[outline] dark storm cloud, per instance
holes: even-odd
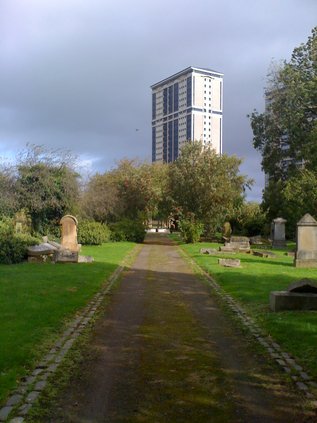
[[[214,68],[224,73],[224,151],[244,158],[243,172],[256,179],[256,185],[249,197],[259,199],[263,183],[259,156],[251,147],[252,134],[246,115],[256,108],[262,110],[265,76],[271,60],[289,59],[292,49],[306,40],[314,24],[317,8],[315,1],[306,0],[226,1],[166,1],[155,2],[139,1],[129,2],[93,0],[89,2],[82,0],[3,0],[0,4],[0,155],[20,149],[28,142],[70,149],[81,156],[85,163],[91,161],[93,168],[102,171],[113,166],[116,159],[135,156],[151,159],[151,116],[150,85],[190,65]]]

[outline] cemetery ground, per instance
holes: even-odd
[[[53,264],[49,263],[37,264],[25,263],[13,265],[0,265],[0,405],[4,402],[10,390],[14,389],[19,379],[32,371],[35,365],[48,350],[64,328],[67,321],[73,317],[76,312],[83,308],[95,293],[99,291],[104,282],[118,266],[123,259],[133,248],[136,244],[126,242],[110,243],[95,247],[83,247],[83,253],[95,257],[95,262],[91,264]]]
[[[309,411],[307,399],[303,393],[295,389],[289,378],[248,335],[217,300],[206,280],[195,274],[189,262],[183,258],[179,250],[164,236],[154,234],[149,237],[133,264],[125,272],[101,310],[95,323],[66,358],[54,380],[44,392],[37,406],[32,409],[27,421],[34,422],[173,422],[282,422],[314,422],[316,417]],[[193,250],[193,255],[199,255],[200,244],[184,247]]]
[[[296,361],[314,377],[317,381],[317,311],[294,311],[272,312],[269,307],[269,296],[271,291],[285,291],[292,282],[305,278],[317,281],[317,268],[295,268],[293,264],[294,258],[285,254],[296,245],[289,242],[289,248],[269,250],[276,254],[276,258],[266,258],[244,253],[234,254],[220,254],[207,255],[199,253],[201,248],[218,248],[220,244],[210,243],[201,243],[197,244],[181,244],[181,248],[203,269],[212,276],[225,292],[232,296],[266,333],[274,339],[285,350],[296,357]],[[241,260],[241,268],[225,268],[219,265],[217,260],[222,257]],[[174,240],[179,240],[178,236],[173,236]],[[256,251],[258,248],[253,247]]]
[[[96,322],[85,331],[60,366],[26,421],[35,422],[82,422],[86,421],[133,422],[252,422],[313,422],[316,417],[310,412],[306,396],[291,383],[290,375],[284,374],[261,346],[254,341],[221,301],[216,298],[206,280],[197,275],[180,253],[166,238],[154,234],[148,240],[133,264],[118,282],[99,311]],[[31,265],[7,266],[6,287],[13,281],[11,292],[11,308],[6,308],[5,323],[14,315],[13,309],[21,309],[21,320],[26,310],[33,319],[27,336],[19,329],[10,352],[17,362],[7,382],[6,391],[17,377],[40,358],[70,315],[83,306],[100,287],[125,254],[131,251],[132,244],[105,244],[104,249],[85,249],[84,253],[94,255],[97,262],[91,265]],[[292,268],[292,259],[278,252],[276,259],[260,258],[245,254],[235,254],[231,258],[241,258],[242,268],[220,268],[218,258],[225,255],[201,255],[200,248],[216,247],[208,242],[193,245],[180,245],[184,250],[217,280],[220,286],[240,303],[274,339],[316,378],[316,313],[271,313],[268,308],[268,295],[271,290],[283,289],[296,279],[307,277],[315,278],[316,270]],[[43,304],[48,296],[53,298],[46,304],[59,315],[55,321]],[[25,283],[27,287],[18,301],[15,297],[15,293]],[[64,314],[56,309],[60,290]],[[33,308],[29,295],[35,298],[37,312],[32,314],[29,309]],[[7,331],[7,338],[11,340],[10,332],[22,323],[15,322]],[[21,366],[21,354],[25,354],[30,362]],[[35,329],[43,319],[44,323],[39,335]],[[32,280],[46,280],[46,284],[37,283],[32,287]],[[31,303],[24,312],[25,302]],[[49,289],[52,283],[55,287],[51,293]],[[56,287],[55,279],[61,280]],[[42,343],[40,350],[36,345]]]

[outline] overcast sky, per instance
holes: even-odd
[[[73,150],[92,171],[102,172],[115,166],[115,161],[125,157],[138,157],[151,160],[151,85],[189,66],[208,67],[224,73],[224,118],[223,151],[229,154],[235,154],[245,160],[240,170],[255,179],[256,182],[247,199],[260,201],[264,178],[260,168],[260,158],[252,146],[252,134],[247,116],[254,108],[262,112],[264,105],[263,92],[267,71],[272,60],[289,60],[294,47],[306,41],[316,23],[317,0],[161,0],[157,1],[141,0],[0,0],[0,156],[6,157],[14,155],[30,143]]]

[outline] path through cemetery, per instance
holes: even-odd
[[[146,242],[131,268],[124,273],[120,284],[114,291],[103,316],[97,321],[82,368],[67,390],[62,394],[51,421],[57,422],[146,422],[153,423],[200,422],[309,422],[301,408],[301,399],[282,378],[280,371],[264,359],[245,338],[235,324],[231,322],[213,298],[211,289],[194,275],[189,265],[166,237],[154,234],[147,238]]]

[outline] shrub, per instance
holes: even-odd
[[[78,242],[84,245],[100,245],[105,242],[108,242],[110,238],[110,230],[106,225],[99,222],[91,221],[81,221],[78,226]]]
[[[202,223],[195,221],[192,219],[182,219],[180,223],[180,229],[181,235],[185,243],[194,243],[199,241],[204,229],[204,225]]]
[[[12,264],[21,262],[27,258],[27,247],[33,245],[40,243],[38,239],[28,234],[15,234],[14,231],[13,226],[8,218],[4,220],[0,221],[0,263],[5,264]]]
[[[233,228],[233,232],[236,234],[242,234],[248,236],[253,236],[263,234],[265,232],[264,228],[266,220],[266,214],[262,210],[260,205],[254,202],[246,202],[241,205],[235,212],[235,216],[231,220]]]
[[[140,243],[144,242],[145,234],[145,228],[143,222],[139,220],[124,219],[111,225],[111,241],[128,241]]]

